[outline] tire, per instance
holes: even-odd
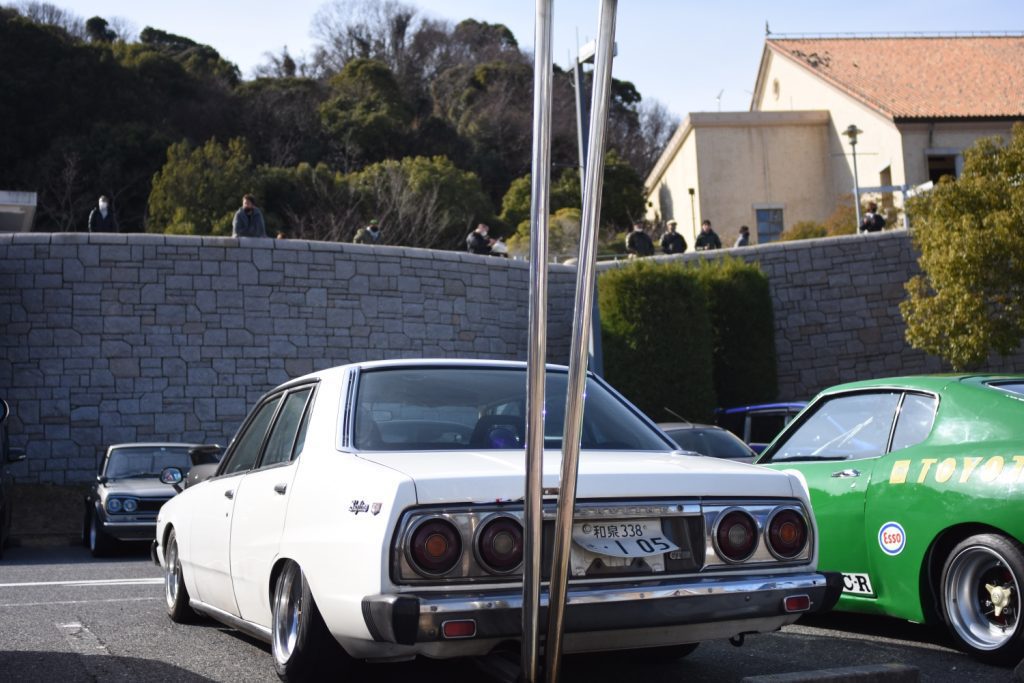
[[[98,517],[93,511],[93,513],[89,514],[88,537],[88,546],[93,557],[104,557],[110,554],[114,548],[116,541],[102,530]]]
[[[1015,665],[1024,654],[1024,628],[1021,623],[1021,589],[1024,585],[1024,545],[997,534],[980,534],[966,539],[954,547],[947,559],[941,576],[940,599],[944,620],[958,646],[979,660],[998,665]]]
[[[182,569],[179,557],[175,531],[172,529],[169,534],[164,554],[164,594],[166,611],[171,620],[177,623],[192,623],[198,619],[198,615],[190,606],[190,597],[184,581]]]
[[[7,543],[6,517],[2,509],[0,511],[0,559],[2,559],[4,555],[4,550]]]
[[[272,598],[271,647],[276,671],[281,680],[293,682],[322,680],[329,671],[334,677],[348,666],[349,659],[327,628],[313,598],[304,575],[298,564],[289,561],[281,571],[276,581]]]

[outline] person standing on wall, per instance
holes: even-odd
[[[87,231],[91,233],[102,232],[119,232],[119,226],[108,198],[106,195],[101,195],[98,200],[97,206],[93,208],[88,217],[87,226]]]
[[[379,221],[376,219],[371,219],[367,226],[359,229],[354,236],[353,243],[362,244],[378,244],[381,236]]]
[[[744,247],[749,245],[749,239],[750,235],[748,226],[744,225],[740,227],[739,234],[733,246],[734,247]]]
[[[489,237],[489,226],[481,222],[466,238],[467,249],[470,253],[484,255],[490,255],[495,241]]]
[[[722,248],[722,244],[718,235],[713,231],[710,220],[703,220],[701,226],[701,232],[697,237],[695,243],[695,250],[699,251]]]
[[[876,202],[868,202],[868,211],[863,215],[860,227],[859,232],[863,233],[868,232],[878,232],[884,229],[886,224],[885,217],[878,212],[878,208]]]
[[[267,237],[264,219],[261,211],[255,204],[254,197],[250,194],[245,194],[242,199],[242,206],[235,212],[232,223],[232,237]]]
[[[643,223],[639,221],[633,224],[633,228],[626,238],[626,249],[631,257],[645,257],[654,255],[654,245],[649,235],[645,232]]]
[[[673,220],[669,220],[666,225],[666,231],[662,236],[660,240],[660,245],[664,254],[674,254],[683,253],[687,250],[687,245],[684,238],[676,231],[677,221]]]

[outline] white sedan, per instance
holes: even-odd
[[[314,679],[322,666],[337,671],[353,658],[380,660],[481,655],[521,638],[526,365],[494,361],[406,360],[349,364],[293,380],[266,394],[250,413],[211,477],[188,487],[160,509],[153,557],[165,570],[166,608],[174,622],[206,615],[270,643],[277,673],[285,680]],[[841,591],[839,577],[817,572],[816,529],[805,485],[794,475],[715,459],[680,454],[654,424],[598,377],[587,380],[564,638],[565,653],[649,648],[682,656],[700,641],[777,630],[807,612],[829,609]],[[543,576],[550,570],[556,500],[548,494],[558,487],[567,369],[549,365],[545,416]],[[164,481],[180,480],[180,474],[168,469]]]

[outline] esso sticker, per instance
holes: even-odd
[[[906,542],[906,534],[903,528],[899,523],[890,521],[884,524],[880,529],[878,536],[878,541],[882,551],[891,556],[899,555],[904,549]]]

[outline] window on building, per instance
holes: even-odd
[[[941,177],[946,175],[957,178],[957,156],[952,154],[946,155],[928,155],[928,168],[929,180],[937,184]]]
[[[784,228],[783,213],[783,208],[755,208],[758,240],[758,244],[762,244],[777,241]]]

